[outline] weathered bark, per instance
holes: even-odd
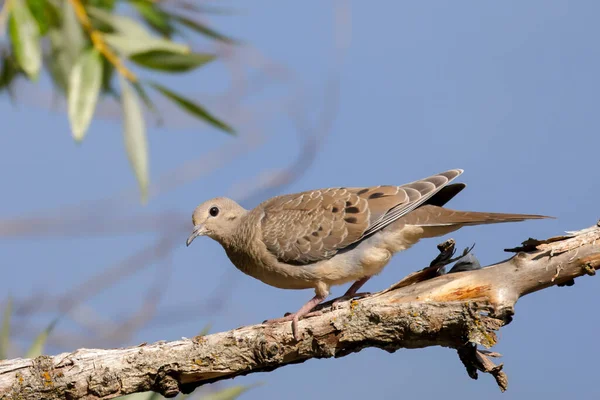
[[[440,265],[431,267],[402,281],[388,289],[365,298],[342,303],[335,310],[327,305],[314,315],[300,321],[301,341],[293,340],[290,322],[270,325],[260,324],[191,339],[111,350],[83,349],[54,356],[42,356],[35,359],[15,359],[0,362],[0,399],[107,399],[130,393],[153,390],[170,397],[208,383],[254,372],[267,371],[312,358],[341,357],[368,347],[376,347],[392,352],[402,348],[419,348],[431,346],[443,346],[456,349],[470,376],[476,379],[478,370],[493,374],[502,390],[506,389],[507,382],[501,366],[495,365],[488,359],[498,354],[477,350],[477,345],[492,347],[496,342],[496,330],[511,321],[516,301],[524,295],[555,285],[571,285],[574,278],[583,275],[593,275],[600,266],[600,225],[585,230],[540,242],[529,239],[509,260],[477,270],[447,274],[421,281]]]

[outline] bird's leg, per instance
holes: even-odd
[[[361,294],[357,294],[358,290],[371,278],[371,276],[367,276],[360,279],[353,283],[349,289],[348,289],[344,295],[345,296],[356,296]]]
[[[340,302],[358,297],[363,297],[368,295],[371,293],[367,292],[357,293],[360,288],[372,277],[368,276],[360,279],[354,282],[351,286],[345,293],[344,295],[334,299],[332,304],[332,308],[335,308]]]
[[[285,317],[273,319],[265,321],[265,323],[270,324],[279,322],[292,321],[292,332],[295,339],[299,341],[298,328],[298,321],[312,310],[316,306],[324,300],[327,296],[327,294],[317,294],[305,304],[295,313],[286,315]]]

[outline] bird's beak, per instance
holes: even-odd
[[[206,234],[206,230],[204,226],[205,225],[195,225],[192,233],[188,238],[186,242],[186,246],[189,246],[196,237],[205,235]]]

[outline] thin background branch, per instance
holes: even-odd
[[[109,197],[74,206],[68,205],[53,210],[41,209],[28,214],[34,217],[16,217],[0,221],[0,237],[12,238],[53,237],[67,238],[152,233],[158,235],[154,241],[116,263],[102,268],[100,272],[62,294],[40,293],[32,297],[13,299],[15,322],[11,333],[29,341],[44,328],[39,325],[40,317],[58,314],[74,323],[79,329],[67,330],[59,326],[47,343],[60,349],[115,346],[127,342],[139,329],[150,325],[183,322],[193,309],[195,314],[221,311],[227,304],[226,300],[237,275],[227,276],[207,298],[179,306],[174,310],[159,308],[171,265],[171,255],[189,229],[189,211],[169,210],[149,214],[136,212],[139,194],[133,187]],[[241,129],[243,134],[233,142],[196,159],[186,161],[154,179],[149,189],[150,198],[157,198],[185,185],[195,183],[229,163],[235,163],[241,156],[257,149],[268,140],[268,136],[260,133],[274,116],[287,115],[293,124],[298,140],[298,156],[291,164],[268,171],[258,171],[255,178],[243,184],[234,183],[227,194],[244,204],[254,206],[257,202],[277,194],[301,177],[314,161],[323,142],[332,128],[339,104],[340,71],[350,39],[350,6],[347,1],[334,1],[334,41],[331,70],[322,94],[313,97],[324,99],[317,120],[311,123],[308,115],[316,106],[302,93],[303,83],[286,67],[265,57],[259,50],[249,45],[238,47],[219,43],[204,51],[218,53],[230,74],[232,85],[226,92],[214,97],[194,95]],[[156,265],[155,284],[145,289],[142,304],[129,315],[118,319],[102,316],[86,302],[93,297],[128,278]],[[20,84],[16,102],[46,108],[53,104],[57,112],[64,112],[64,104],[52,102],[53,93],[40,92],[40,88]],[[244,101],[273,84],[287,87],[287,99],[273,99],[248,105]],[[184,127],[194,120],[179,117],[170,104],[158,101],[158,108],[178,118],[165,118],[164,123],[171,128]],[[110,100],[100,105],[98,115],[104,119],[119,119],[120,114]],[[251,74],[246,71],[250,68],[255,71]]]

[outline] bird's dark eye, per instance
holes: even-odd
[[[218,215],[219,211],[220,210],[216,207],[212,207],[211,209],[210,207],[209,213],[212,217],[216,217]]]

